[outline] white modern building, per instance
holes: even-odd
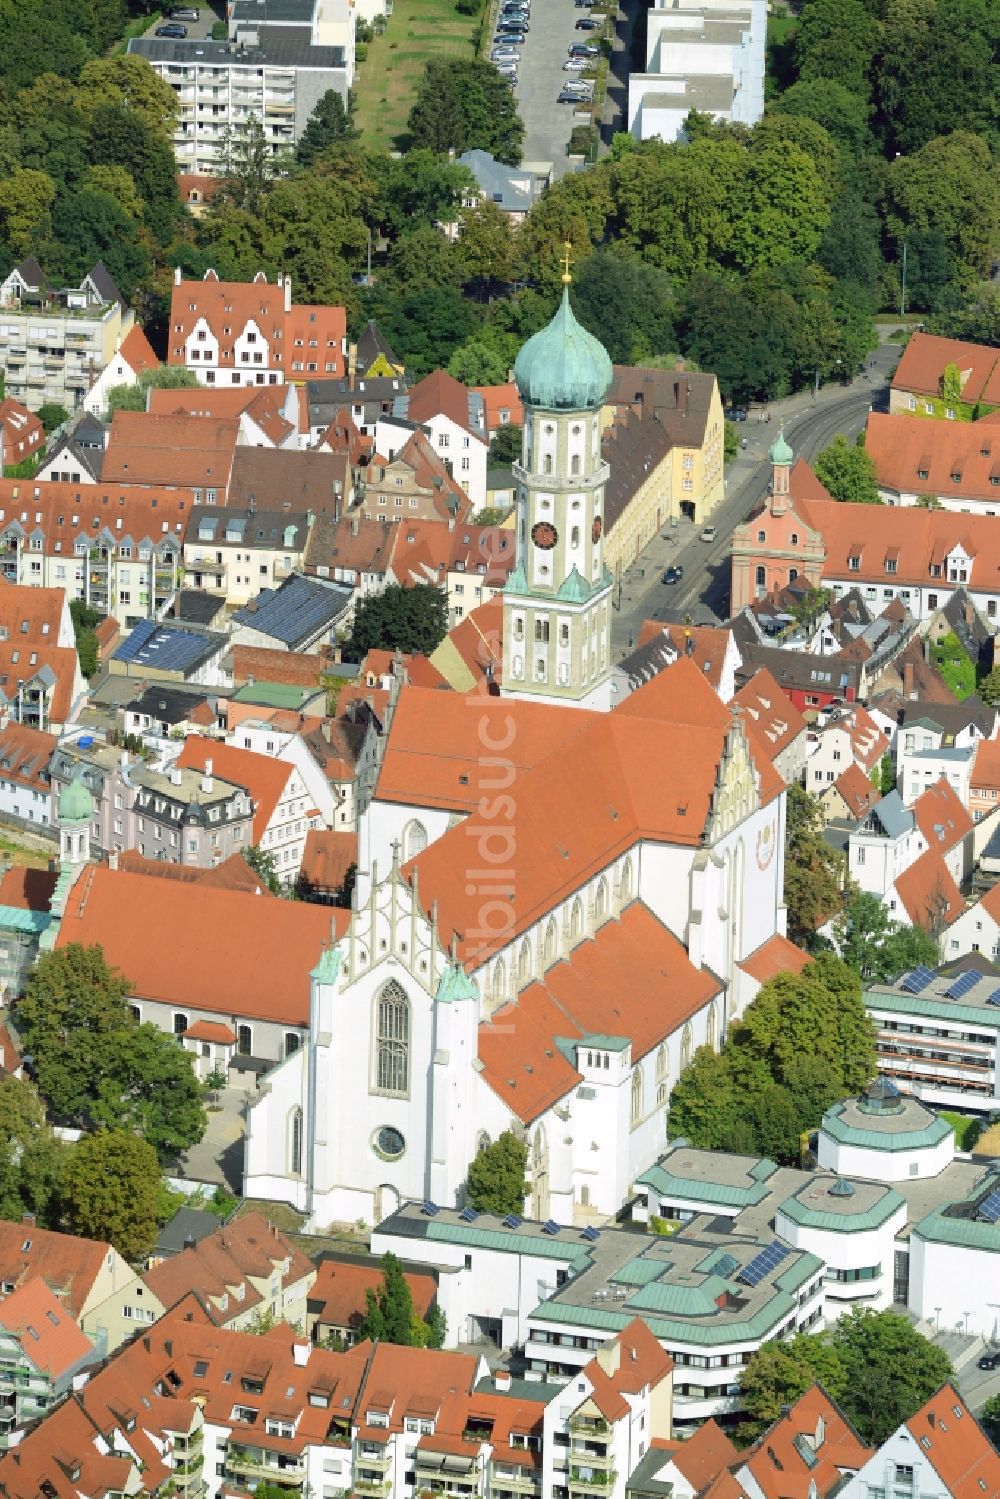
[[[630,74],[628,98],[628,130],[638,139],[658,138],[669,143],[682,138],[685,119],[692,109],[718,120],[754,125],[763,115],[767,8],[765,0],[681,0],[681,4],[655,0],[647,14],[646,64],[643,72]]]

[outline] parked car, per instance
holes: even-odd
[[[526,40],[525,33],[520,30],[498,30],[493,41],[495,46],[510,45],[516,47],[523,44]]]
[[[589,9],[593,4],[595,0],[574,0],[576,8]]]
[[[562,66],[564,71],[572,73],[580,73],[590,65],[588,60],[584,58],[569,58]]]
[[[600,50],[598,46],[590,43],[574,42],[568,48],[568,54],[572,57],[596,57],[600,55]]]
[[[978,1361],[978,1368],[982,1370],[992,1371],[1000,1368],[1000,1352],[994,1352],[982,1355]]]
[[[557,97],[557,103],[570,103],[578,105],[592,103],[592,95],[563,87]]]
[[[519,51],[514,47],[510,45],[502,45],[494,48],[491,53],[491,60],[495,62],[508,61],[518,61],[520,56]]]
[[[748,414],[746,410],[742,408],[737,408],[733,407],[726,411],[725,415],[728,420],[735,422],[745,422],[748,418]]]
[[[708,543],[713,542],[717,536],[717,526],[714,524],[708,524],[703,527],[700,533],[700,541]]]
[[[518,30],[526,34],[530,29],[527,19],[520,17],[502,17],[498,20],[497,27],[498,31],[509,30]]]
[[[577,20],[575,24],[575,29],[583,31],[593,31],[601,28],[602,22],[592,17],[585,17]]]
[[[683,565],[674,565],[667,568],[663,573],[662,580],[664,584],[672,585],[680,582],[683,577]]]
[[[171,39],[186,39],[188,35],[187,27],[181,24],[170,22],[156,27],[154,35],[157,37]]]
[[[200,18],[200,11],[194,7],[186,6],[172,6],[167,11],[167,16],[169,20],[180,21],[190,21],[197,22]]]

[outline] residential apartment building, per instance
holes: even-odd
[[[39,1228],[29,1216],[19,1223],[0,1221],[0,1310],[1,1316],[7,1298],[13,1297],[21,1288],[41,1282],[54,1296],[58,1305],[85,1333],[99,1354],[104,1355],[110,1347],[102,1317],[104,1304],[138,1279],[134,1270],[109,1243]]]
[[[862,706],[854,706],[848,710],[830,716],[822,729],[812,734],[805,773],[806,789],[818,796],[828,785],[834,784],[849,766],[856,766],[869,778],[889,749],[889,739]]]
[[[316,45],[308,28],[263,24],[264,8],[260,8],[261,21],[250,25],[230,23],[230,40],[171,40],[147,36],[130,40],[128,53],[144,58],[177,95],[179,109],[173,135],[174,153],[180,173],[216,176],[224,171],[227,138],[254,117],[262,124],[265,140],[275,158],[292,152],[322,94],[334,89],[346,101],[354,70],[354,31],[345,24],[340,45]],[[323,12],[332,0],[316,0],[316,12]],[[309,3],[295,9],[311,10]]]
[[[59,732],[70,719],[84,687],[66,595],[58,588],[33,588],[18,585],[12,581],[9,587],[0,587],[0,716],[42,732]]]
[[[320,376],[337,377],[344,373],[346,354],[346,315],[343,308],[293,304],[291,278],[285,276],[270,284],[262,271],[250,282],[223,282],[214,270],[208,270],[201,281],[184,280],[179,266],[174,273],[168,337],[167,364],[188,367],[204,385],[220,387],[300,384]]]
[[[381,435],[400,440],[399,450],[393,450],[387,460],[378,453],[363,471],[356,486],[358,506],[363,516],[387,524],[406,518],[417,520],[462,521],[470,518],[474,507],[465,491],[453,476],[449,463],[436,451],[427,435],[419,428],[406,433],[395,423]]]
[[[390,566],[395,581],[406,586],[432,585],[446,587],[450,625],[459,622],[480,605],[496,597],[501,593],[515,565],[515,538],[513,532],[497,526],[481,526],[437,520],[415,521],[404,517],[396,528]]]
[[[875,1024],[879,1070],[908,1092],[933,1108],[987,1111],[997,1108],[1000,1097],[1000,1055],[1000,1007],[996,1002],[998,983],[995,973],[980,972],[970,963],[967,973],[953,961],[973,952],[992,962],[1000,955],[1000,905],[993,891],[949,926],[942,940],[943,953],[951,965],[949,973],[924,970],[903,976],[893,984],[873,984],[865,990],[865,1005]]]
[[[57,743],[56,736],[13,720],[7,708],[0,711],[0,815],[45,827],[51,824],[52,803],[49,764]]]
[[[53,289],[38,262],[29,256],[0,283],[0,350],[6,394],[36,412],[45,403],[56,403],[72,411],[82,406],[86,394],[113,357],[135,320],[103,263],[98,262],[75,288]]]
[[[306,386],[310,445],[315,446],[341,414],[347,412],[359,433],[373,439],[378,421],[391,414],[396,397],[407,389],[402,372],[368,377],[346,376],[340,379],[307,379]]]
[[[26,587],[59,590],[67,601],[77,597],[102,613],[112,615],[126,628],[158,616],[175,592],[181,575],[183,534],[194,499],[193,489],[146,487],[129,483],[79,486],[67,483],[0,480],[0,578]]]
[[[724,496],[724,412],[715,376],[678,367],[667,371],[627,366],[614,366],[612,385],[603,403],[602,428],[619,419],[629,410],[636,416],[652,414],[663,428],[669,441],[670,474],[660,499],[663,520],[684,516],[700,525],[709,518]],[[607,454],[612,463],[620,461],[624,450],[618,447]]]
[[[1000,1456],[965,1404],[954,1383],[946,1382],[914,1415],[900,1425],[886,1441],[836,1489],[838,1499],[873,1499],[876,1492],[905,1495],[905,1499],[960,1499],[964,1496],[1000,1492]]]
[[[189,515],[184,542],[184,565],[188,585],[223,595],[227,605],[236,609],[246,604],[262,590],[277,586],[300,568],[314,517],[312,513],[200,506]]]
[[[0,401],[0,460],[4,469],[27,462],[43,453],[45,442],[45,430],[40,420],[19,401],[8,397]]]
[[[645,67],[629,77],[627,128],[637,140],[656,138],[668,143],[682,139],[686,117],[692,109],[718,120],[754,125],[764,112],[766,6],[763,0],[723,0],[723,4],[694,0],[675,6],[660,0],[649,9]]]
[[[486,468],[489,442],[483,398],[444,371],[439,369],[394,397],[391,414],[378,420],[375,433],[376,450],[391,459],[403,449],[415,428],[421,428],[452,478],[469,497],[475,509],[483,508],[486,500]]]
[[[8,1449],[28,1424],[35,1421],[70,1390],[74,1377],[94,1359],[93,1345],[42,1279],[36,1277],[23,1284],[0,1302],[0,1450]]]

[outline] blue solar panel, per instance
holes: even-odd
[[[1000,1007],[1000,987],[991,993],[987,998],[986,1003],[995,1006]]]
[[[919,965],[916,969],[905,977],[902,981],[901,988],[906,992],[913,994],[919,994],[934,980],[934,973],[924,965]]]
[[[266,589],[256,596],[253,606],[238,611],[234,617],[236,624],[246,624],[255,630],[293,645],[339,618],[346,608],[348,598],[346,590],[294,574],[277,589]]]
[[[516,1214],[512,1213],[506,1216],[503,1220],[502,1226],[509,1229],[516,1229],[520,1227],[523,1221],[522,1217]]]
[[[779,1241],[775,1240],[761,1251],[739,1272],[736,1279],[751,1288],[759,1284],[789,1253],[788,1247]]]
[[[560,1232],[560,1226],[555,1220],[549,1219],[543,1226],[543,1233],[554,1236]]]
[[[469,1223],[477,1221],[479,1215],[477,1211],[470,1206],[466,1206],[460,1213],[460,1220]]]
[[[973,988],[979,980],[980,974],[974,970],[965,970],[957,976],[945,993],[945,997],[956,1000],[961,998]]]
[[[428,1200],[423,1203],[422,1212],[429,1217],[436,1216],[440,1209],[437,1204],[430,1200]]]
[[[991,1191],[979,1206],[979,1216],[987,1222],[996,1224],[1000,1219],[1000,1186]]]
[[[599,1237],[599,1231],[592,1226],[588,1226],[583,1231],[582,1235],[583,1239],[590,1243],[596,1242]]]

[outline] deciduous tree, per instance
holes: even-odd
[[[525,1176],[527,1161],[527,1146],[510,1131],[503,1131],[497,1139],[483,1146],[469,1164],[467,1194],[470,1205],[478,1210],[501,1216],[511,1213],[522,1213],[527,1187]]]
[[[836,501],[859,504],[880,504],[875,465],[867,451],[856,444],[849,444],[841,433],[817,455],[813,466],[817,477]]]
[[[908,1420],[944,1382],[954,1377],[948,1354],[920,1334],[907,1319],[891,1311],[876,1312],[856,1307],[838,1321],[829,1339],[845,1368],[847,1379],[840,1403],[864,1441],[874,1446],[882,1445],[904,1420]]]
[[[104,1131],[84,1136],[73,1149],[63,1177],[62,1194],[67,1229],[72,1233],[93,1239],[110,1241],[129,1262],[141,1262],[154,1244],[159,1223],[160,1176],[156,1152],[150,1144],[129,1133]]]
[[[921,964],[935,967],[940,960],[937,940],[919,927],[901,923],[893,919],[877,895],[858,890],[835,922],[834,927],[838,949],[843,959],[866,982],[892,982],[904,972]]]
[[[28,1082],[7,1075],[0,1082],[0,1218],[18,1221],[24,1213],[31,1213],[46,1227],[57,1228],[58,1188],[66,1150],[47,1124],[44,1108],[34,1087]]]
[[[489,152],[499,161],[514,165],[520,161],[524,127],[518,114],[514,94],[489,62],[448,59],[431,59],[426,65],[408,121],[408,130],[412,145],[443,153],[453,150],[459,155],[470,149],[481,149]]]
[[[444,588],[430,585],[406,587],[394,583],[377,595],[371,595],[361,601],[356,609],[351,637],[347,648],[352,659],[359,660],[371,649],[400,650],[406,653],[431,654],[447,632],[447,594]]]

